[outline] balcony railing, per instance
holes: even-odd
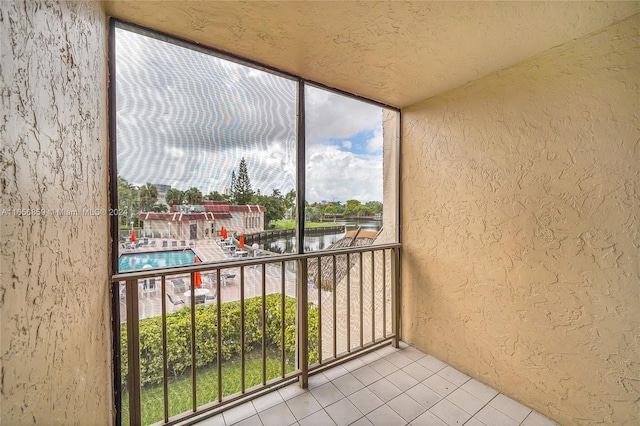
[[[388,244],[293,255],[265,257],[142,271],[113,276],[113,290],[119,294],[120,325],[115,335],[120,340],[115,358],[121,366],[121,419],[123,424],[173,424],[208,412],[215,413],[255,396],[297,380],[306,388],[309,375],[346,360],[361,352],[391,341],[398,345],[398,264],[400,244]]]

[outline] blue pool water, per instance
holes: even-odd
[[[118,268],[119,272],[129,271],[143,269],[144,265],[149,265],[153,268],[159,268],[178,265],[192,264],[194,262],[195,254],[190,248],[183,250],[176,250],[156,252],[134,253],[125,253],[120,256],[118,262]]]

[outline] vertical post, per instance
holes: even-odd
[[[371,307],[372,343],[375,343],[376,339],[375,326],[375,310],[376,306],[375,299],[376,294],[375,293],[375,251],[371,251]]]
[[[222,402],[223,393],[222,384],[222,352],[221,348],[222,344],[221,327],[221,305],[222,301],[221,288],[221,269],[216,269],[216,296],[217,300],[216,307],[216,335],[217,357],[216,361],[217,365],[217,382],[218,402]]]
[[[285,339],[286,317],[285,307],[286,305],[285,282],[286,268],[286,264],[285,261],[281,262],[281,309],[280,307],[281,315],[281,376],[283,379],[285,376]]]
[[[307,285],[308,275],[308,262],[306,258],[298,260],[298,287],[297,291],[298,295],[297,299],[298,341],[298,367],[300,370],[300,378],[299,383],[301,388],[305,389],[308,388],[308,363],[309,359],[308,348],[308,289]]]
[[[305,193],[306,181],[305,131],[305,86],[304,81],[301,77],[298,81],[297,104],[297,201],[297,250],[300,254],[304,252]],[[300,386],[305,390],[308,386],[308,291],[307,282],[308,278],[307,259],[300,259],[298,263],[297,302],[298,364],[300,371]]]
[[[322,278],[321,263],[321,256],[317,257],[318,265],[317,285],[318,311],[318,360],[321,365],[322,363],[322,353],[323,355],[322,346],[322,305],[321,282]]]
[[[266,353],[267,347],[266,334],[266,270],[267,264],[263,262],[262,267],[262,281],[261,286],[262,308],[261,320],[262,326],[262,379],[263,385],[266,385],[267,380],[266,369]]]
[[[164,420],[166,424],[169,420],[169,409],[168,386],[168,356],[167,349],[168,343],[167,339],[166,300],[165,293],[166,295],[166,276],[162,274],[161,281],[161,299],[162,337],[162,348],[163,370],[163,392]]]
[[[387,334],[386,311],[386,305],[387,307],[386,298],[386,250],[382,250],[382,278],[383,276],[382,283],[382,312],[383,334],[383,338],[386,338]]]
[[[392,249],[391,264],[391,273],[392,277],[391,288],[392,322],[393,341],[393,345],[395,348],[399,348],[399,334],[398,325],[399,321],[398,296],[398,273],[397,269],[398,255],[398,249],[394,248]]]
[[[364,252],[361,252],[358,254],[359,258],[359,335],[360,347],[363,348],[363,325],[364,327],[363,320],[363,287],[364,289],[363,280],[363,258]]]
[[[139,341],[139,324],[138,301],[138,283],[136,279],[130,279],[126,281],[127,321],[127,338],[128,376],[130,425],[141,425],[141,393],[140,363],[139,354],[140,350]]]
[[[304,253],[304,233],[305,211],[306,170],[305,139],[305,87],[303,79],[298,79],[298,85],[297,108],[297,189],[296,198],[297,212],[297,249],[298,253]],[[306,282],[303,282],[302,284],[306,289]]]
[[[346,292],[346,305],[347,325],[346,329],[347,339],[347,352],[350,353],[351,351],[351,304],[351,282],[350,253],[347,253],[346,256],[347,271]]]
[[[190,279],[191,279],[190,284],[191,289],[190,293],[191,327],[191,368],[192,390],[192,408],[193,412],[197,412],[197,400],[196,377],[196,335],[195,312],[195,275],[192,271]]]
[[[337,358],[337,305],[336,307],[337,297],[336,295],[337,291],[337,279],[336,258],[335,254],[332,256],[333,264],[333,289],[332,293],[333,301],[333,355],[334,359]]]
[[[245,285],[244,266],[240,266],[240,271],[240,337],[240,341],[241,349],[240,347],[241,361],[241,393],[244,393],[246,389],[245,374],[245,364],[246,360],[245,355],[245,298],[244,289]]]

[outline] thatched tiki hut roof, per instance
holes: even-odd
[[[316,257],[308,260],[308,277],[314,281],[315,285],[320,284],[323,290],[329,291],[333,290],[334,282],[332,256],[326,256],[321,259],[321,265],[320,278],[318,275],[318,261]],[[369,231],[363,231],[359,228],[356,230],[348,231],[343,238],[328,247],[329,250],[334,249],[372,245],[376,238],[379,232]],[[339,283],[346,277],[351,268],[358,264],[360,257],[360,253],[350,255],[350,264],[347,266],[347,255],[336,255],[336,282]]]

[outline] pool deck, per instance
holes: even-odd
[[[170,251],[183,248],[193,250],[202,262],[229,260],[233,258],[222,249],[213,239],[197,240],[190,240],[185,247],[167,247],[162,247],[162,239],[149,239],[150,244],[134,249],[121,249],[121,254],[166,251]],[[185,290],[190,288],[190,276],[182,273],[166,277],[165,291],[175,300],[183,300],[185,304],[173,305],[168,298],[166,304],[168,313],[177,311],[190,304],[190,299],[184,295]],[[215,304],[219,301],[226,302],[240,300],[241,285],[240,268],[236,267],[222,270],[220,272],[235,275],[233,279],[221,280],[221,295],[215,299],[205,299],[205,305]],[[160,280],[155,280],[159,290],[153,293],[147,293],[143,292],[144,280],[139,280],[139,319],[161,315],[162,310]],[[244,267],[244,294],[245,300],[262,294],[261,284],[262,280],[262,266]],[[282,292],[281,268],[279,263],[274,265],[267,265],[265,290],[265,294],[277,294]],[[296,275],[294,271],[288,269],[285,273],[285,295],[292,297],[296,297]],[[215,292],[216,282],[209,279],[209,275],[205,270],[203,274],[203,281],[202,288]],[[185,289],[178,289],[174,288],[171,281],[179,278],[187,284]],[[126,321],[125,299],[121,296],[120,305],[121,321]],[[309,301],[314,303],[318,302],[318,291],[309,291]],[[329,292],[322,291],[323,304],[326,296],[330,296]],[[152,240],[156,240],[155,245],[151,245]]]

